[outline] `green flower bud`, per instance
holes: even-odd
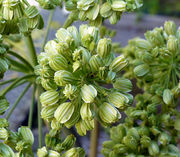
[[[71,98],[76,91],[77,91],[77,87],[70,84],[67,84],[64,89],[63,92],[63,93],[65,96],[66,97],[70,99],[71,99]]]
[[[49,150],[48,153],[48,157],[61,157],[59,153],[55,151],[51,150]]]
[[[94,27],[89,27],[86,25],[81,25],[79,29],[81,40],[82,45],[86,48],[87,48],[91,51],[94,50],[95,47],[99,38],[99,32],[98,28]]]
[[[111,39],[105,38],[104,39],[100,39],[97,46],[97,53],[103,58],[105,58],[110,54],[112,46]]]
[[[73,113],[70,119],[64,124],[67,128],[71,128],[73,126],[78,122],[80,118],[80,114],[79,110],[77,106],[76,105]]]
[[[146,64],[142,64],[137,66],[134,68],[134,74],[139,77],[141,77],[145,75],[149,72],[149,66]]]
[[[57,6],[59,5],[60,7],[61,1],[62,0],[36,0],[43,9],[53,9]]]
[[[124,56],[125,55],[120,55],[120,56],[114,59],[109,68],[111,69],[109,70],[112,70],[114,72],[118,72],[122,70],[122,69],[128,65],[128,63]]]
[[[114,84],[113,82],[113,87],[120,90],[120,91],[125,92],[130,92],[132,88],[132,84],[130,80],[129,79],[121,78],[117,78],[115,82]]]
[[[71,134],[72,135],[67,136],[66,139],[61,143],[63,144],[61,144],[65,151],[66,150],[67,150],[73,147],[76,141],[76,140],[75,136]]]
[[[126,137],[126,130],[125,126],[120,124],[121,125],[119,125],[116,127],[112,127],[110,131],[110,136],[113,141],[117,142],[121,142],[124,137],[125,135]]]
[[[5,111],[9,108],[9,102],[4,98],[0,97],[0,115],[3,115]]]
[[[80,11],[81,10],[87,11],[89,8],[89,7],[93,6],[95,1],[93,0],[79,0],[77,3],[77,7]]]
[[[145,35],[146,38],[151,44],[157,46],[155,45],[160,46],[164,44],[163,29],[162,27],[158,28],[155,28],[154,30],[146,32]]]
[[[51,123],[51,128],[54,130],[62,130],[60,129],[64,126],[54,118]]]
[[[90,20],[89,23],[90,26],[100,27],[102,23],[103,18],[100,16],[100,13],[97,18],[94,20]]]
[[[45,78],[47,79],[41,78],[41,84],[45,90],[57,90],[57,86],[53,79],[49,79]]]
[[[109,18],[110,23],[113,24],[117,24],[118,20],[122,17],[120,15],[118,18],[117,12],[113,12],[113,13]]]
[[[69,1],[65,1],[65,7],[67,11],[72,11],[76,9],[77,8],[77,4],[75,3],[73,2],[75,1],[67,0]]]
[[[78,18],[82,21],[86,21],[87,19],[86,15],[86,11],[80,11],[79,14]]]
[[[89,63],[92,70],[94,72],[98,71],[100,67],[103,67],[104,63],[103,65],[103,61],[102,58],[98,55],[93,55],[90,60]]]
[[[123,144],[117,144],[113,147],[113,151],[117,154],[123,154],[127,152],[128,152],[128,147]]]
[[[50,65],[46,65],[41,68],[43,69],[40,69],[40,76],[46,78],[53,78],[54,74],[54,71],[48,66]]]
[[[169,143],[171,139],[169,135],[166,133],[164,132],[160,134],[158,138],[160,143],[161,144],[165,146],[165,145],[169,144]]]
[[[15,155],[13,151],[8,145],[1,143],[0,144],[0,155],[3,157],[15,157]]]
[[[105,102],[101,105],[100,105],[98,113],[101,120],[106,123],[113,123],[117,121],[117,120],[121,118],[121,114],[117,111],[119,110],[114,109],[116,108],[114,107],[110,104],[106,102]]]
[[[95,4],[94,6],[87,11],[87,15],[86,15],[89,20],[95,20],[97,17],[99,13],[100,8],[99,5],[100,4]]]
[[[55,71],[54,79],[57,85],[60,86],[65,86],[65,85],[70,83],[70,84],[77,80],[77,78],[73,76],[74,75],[70,72],[65,70],[61,70],[56,72]]]
[[[134,136],[125,136],[123,139],[123,143],[129,148],[133,150],[136,150],[138,145],[138,143],[136,142],[138,142]]]
[[[74,111],[74,107],[75,108],[73,104],[71,102],[67,102],[62,104],[57,108],[57,110],[55,112],[54,116],[58,122],[62,123],[62,124],[68,121],[71,117]]]
[[[137,38],[136,38],[135,42],[137,47],[140,49],[145,50],[151,50],[152,46],[148,41],[143,39]]]
[[[114,141],[107,141],[103,142],[103,148],[104,148],[113,149],[111,148],[115,145]]]
[[[46,44],[44,49],[46,53],[53,54],[58,54],[60,50],[60,45],[54,40],[50,40],[52,41],[48,41],[47,44]]]
[[[8,131],[4,128],[0,128],[0,139],[3,140],[7,140],[9,136],[9,135]]]
[[[81,89],[81,96],[84,102],[87,103],[91,103],[95,100],[94,99],[97,95],[97,90],[91,85],[87,85],[85,84]]]
[[[114,105],[114,106],[118,108],[123,110],[124,109],[126,108],[126,105],[129,101],[126,96],[118,92],[115,92],[111,93],[108,97],[109,104],[110,103]]]
[[[112,83],[112,82],[115,78],[116,77],[116,73],[111,71],[109,71],[107,76],[106,79],[107,83]]]
[[[179,49],[179,43],[176,37],[174,36],[169,36],[167,43],[167,46],[168,50],[175,54]]]
[[[90,104],[84,103],[83,103],[80,110],[81,117],[83,120],[87,119],[91,120],[89,119],[92,119],[92,114],[90,106]]]
[[[80,36],[78,31],[76,27],[74,26],[69,27],[67,29],[68,31],[72,36],[75,40],[75,45],[78,46],[79,46],[81,41],[80,40]]]
[[[9,65],[7,61],[7,60],[0,58],[0,79],[3,77],[5,72],[9,69]]]
[[[152,141],[148,148],[148,150],[149,154],[153,156],[157,156],[159,153],[159,148],[158,144],[154,141]]]
[[[138,140],[139,142],[140,138],[137,128],[132,128],[128,130],[127,135],[128,136],[134,136],[132,137],[136,138],[137,142]]]
[[[142,136],[140,140],[141,145],[146,148],[148,148],[150,146],[151,142],[151,138],[145,135],[146,136]]]
[[[41,94],[40,99],[41,102],[43,106],[48,106],[56,104],[59,100],[59,93],[58,92],[53,90],[48,90],[50,91],[47,91]]]
[[[28,127],[22,127],[18,129],[18,133],[22,136],[23,140],[26,141],[31,145],[33,145],[34,141],[34,137],[31,131]]]
[[[46,120],[49,120],[53,119],[54,115],[55,112],[58,106],[58,104],[53,105],[49,106],[43,108],[41,111],[41,117]]]
[[[101,152],[105,157],[109,157],[109,155],[111,151],[111,149],[103,148],[102,147]]]
[[[66,29],[62,28],[61,28],[57,31],[56,36],[59,42],[67,43],[69,47],[72,47],[73,49],[75,42],[75,40],[72,36]]]
[[[68,68],[68,63],[65,57],[64,58],[61,54],[57,54],[55,55],[51,55],[51,57],[49,59],[49,64],[50,66],[54,71],[65,70]]]
[[[83,149],[81,148],[71,148],[71,149],[67,151],[67,152],[63,154],[63,157],[85,157],[85,153]]]
[[[140,136],[147,135],[145,136],[149,136],[150,132],[148,127],[144,126],[140,126],[138,129],[138,132]]]
[[[90,120],[84,119],[86,120],[81,120],[77,123],[76,124],[75,126],[79,135],[83,136],[86,135],[87,130],[92,130],[94,127],[94,120]]]
[[[46,148],[47,147],[43,147],[39,149],[38,148],[37,155],[39,157],[47,157],[48,156],[48,152]]]
[[[113,11],[117,11],[122,12],[126,11],[126,2],[122,1],[118,1],[117,0],[113,1],[111,6]]]
[[[170,105],[172,103],[173,99],[173,95],[171,91],[172,90],[166,89],[165,89],[163,93],[163,101],[168,105]]]
[[[7,120],[4,118],[0,118],[0,128],[7,127],[9,127],[9,123],[8,120]]]
[[[176,24],[174,22],[170,21],[166,21],[164,25],[164,28],[167,35],[176,35]]]
[[[102,6],[101,4],[100,12],[101,16],[105,18],[106,18],[111,16],[113,12],[111,8],[111,4],[109,2],[105,2]]]

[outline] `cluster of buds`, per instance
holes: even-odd
[[[2,142],[4,143],[0,143],[0,155],[10,157],[16,157],[14,156],[20,157],[26,155],[33,156],[33,153],[31,148],[34,142],[34,137],[31,131],[28,127],[23,127],[23,126],[18,129],[18,132],[14,132],[8,129],[9,125],[9,122],[5,119],[1,118],[0,121],[0,140],[4,141]],[[14,150],[19,153],[14,153],[13,150]]]
[[[124,50],[124,54],[129,60],[131,66],[127,71],[125,75],[132,78],[136,78],[138,82],[137,85],[141,88],[143,87],[145,91],[147,91],[153,95],[157,95],[163,98],[170,89],[174,95],[177,96],[179,95],[179,91],[177,90],[180,77],[180,68],[179,70],[180,64],[180,28],[176,31],[176,26],[174,22],[169,21],[164,24],[164,27],[156,28],[154,30],[146,32],[145,35],[146,39],[136,38],[130,41],[128,46]],[[169,102],[164,102],[167,104],[172,103],[172,98]]]
[[[3,39],[1,33],[0,36],[0,79],[2,79],[4,75],[4,74],[9,68],[9,62],[6,58],[6,52],[7,54],[8,46],[4,44],[3,43]]]
[[[82,148],[78,147],[73,147],[76,141],[76,139],[74,135],[68,135],[63,141],[61,138],[61,131],[62,125],[59,125],[58,128],[60,129],[54,129],[50,130],[49,134],[46,134],[45,140],[46,148],[45,146],[39,149],[38,148],[37,156],[40,157],[49,157],[53,156],[60,157],[85,157],[85,152]]]
[[[127,118],[125,119],[125,123],[112,128],[110,131],[110,136],[111,140],[104,142],[103,146],[102,151],[105,157],[109,157],[110,156],[114,157],[119,156],[130,156],[134,157],[139,156],[144,157],[155,156],[162,157],[167,156],[178,157],[180,156],[180,152],[177,146],[177,140],[176,136],[179,131],[180,127],[180,120],[176,119],[176,124],[174,124],[174,120],[171,116],[169,112],[158,115],[158,110],[157,105],[151,96],[145,93],[144,95],[137,95],[136,98],[137,103],[135,107],[129,107],[127,111],[126,110]]]
[[[38,157],[55,157],[53,156],[58,157],[85,157],[85,153],[83,149],[78,147],[79,148],[72,148],[67,151],[61,156],[61,154],[56,151],[52,150],[48,150],[46,149],[48,148],[44,147],[40,149],[39,148],[37,153]]]
[[[53,150],[49,150],[45,147],[41,147],[43,148],[38,149],[37,156],[40,157],[85,157],[85,151],[81,148],[80,147],[74,148],[69,149],[69,150],[62,154],[57,151]]]
[[[54,9],[58,6],[61,6],[62,4],[62,0],[36,0],[43,9]]]
[[[143,6],[143,0],[64,0],[64,4],[67,11],[70,11],[70,14],[65,24],[65,27],[67,27],[74,21],[78,20],[78,19],[82,21],[89,21],[90,25],[96,26],[100,26],[105,19],[109,19],[110,23],[112,24],[116,24],[120,19],[123,12],[129,11],[133,11]],[[39,2],[40,6],[46,9],[51,9],[55,7],[56,6],[61,5],[62,1],[63,0],[37,0],[35,1]]]
[[[19,0],[1,0],[0,3],[0,33],[3,34],[7,35],[8,34],[13,34],[20,33],[27,34],[31,31],[36,28],[41,29],[43,26],[43,20],[38,10],[35,6],[31,6],[27,1]]]
[[[35,69],[36,74],[40,75],[37,79],[47,91],[40,96],[40,100],[42,104],[42,109],[41,114],[42,118],[51,122],[52,129],[57,129],[58,123],[64,125],[68,128],[70,128],[75,125],[77,130],[80,135],[85,135],[87,131],[94,128],[94,116],[105,126],[118,121],[121,116],[119,110],[123,110],[132,103],[133,96],[127,93],[131,91],[132,85],[130,80],[119,77],[119,72],[128,64],[123,55],[116,57],[112,51],[111,46],[112,48],[111,40],[108,38],[99,39],[99,30],[95,27],[90,27],[86,25],[80,25],[79,31],[73,26],[66,29],[61,28],[57,31],[56,36],[57,38],[47,43],[45,47],[45,52],[41,53],[38,58],[39,65]],[[107,88],[107,85],[111,85],[115,88]]]

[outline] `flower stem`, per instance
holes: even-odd
[[[36,88],[36,84],[34,84],[33,87],[32,96],[32,100],[29,112],[28,125],[28,126],[31,130],[32,126],[32,123],[33,115],[35,100]]]
[[[34,66],[38,64],[37,59],[36,51],[35,48],[31,35],[27,35],[29,36],[25,36],[25,40],[27,47],[27,48],[29,52],[29,56],[33,65]]]
[[[23,80],[36,76],[33,74],[29,74],[31,75],[27,75],[17,79],[9,86],[3,90],[2,89],[2,93],[0,93],[0,96],[4,96],[6,94],[16,86],[17,88],[17,84]]]
[[[54,8],[53,10],[51,10],[49,17],[47,26],[45,35],[41,49],[41,52],[45,51],[44,50],[45,45],[47,41],[47,39],[49,32],[52,20],[53,20],[53,17],[55,10]]]
[[[16,80],[18,78],[14,78],[12,79],[0,82],[0,86],[10,83]]]
[[[39,147],[40,149],[43,145],[43,139],[42,124],[41,113],[41,109],[40,96],[42,92],[42,87],[40,86],[38,86],[38,107],[37,105],[38,113],[38,125],[39,139]]]
[[[6,117],[7,121],[9,119],[12,113],[22,98],[28,90],[30,88],[31,84],[32,83],[29,83],[20,95],[17,99],[15,103],[12,107],[8,113]]]
[[[98,122],[95,120],[94,128],[91,132],[90,143],[90,148],[89,157],[96,157],[97,156],[98,142],[99,130],[98,126]]]
[[[32,71],[34,71],[34,69],[30,63],[24,58],[17,53],[12,51],[8,51],[8,55],[9,54],[17,58],[23,63],[25,64],[23,65],[25,65]]]

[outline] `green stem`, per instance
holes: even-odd
[[[9,119],[12,113],[22,98],[28,90],[30,88],[31,84],[32,83],[29,83],[20,95],[17,99],[15,103],[8,113],[6,117],[7,121]]]
[[[8,80],[1,82],[0,81],[0,86],[10,83],[16,80],[18,78],[15,78]]]
[[[40,149],[43,145],[43,139],[42,124],[41,113],[41,109],[40,96],[42,92],[42,88],[40,85],[38,88],[38,107],[37,105],[38,113],[38,125],[39,139],[39,147]]]
[[[47,41],[47,39],[49,32],[52,20],[53,20],[53,17],[55,10],[54,8],[53,10],[51,10],[49,17],[47,26],[46,31],[43,42],[41,49],[41,52],[45,51],[44,50],[45,45]]]
[[[75,20],[76,17],[74,17],[73,13],[70,13],[63,25],[63,29],[64,27],[65,29],[71,25]]]
[[[32,100],[29,113],[28,124],[28,126],[31,130],[32,126],[32,122],[34,109],[35,99],[36,90],[36,86],[34,83],[32,94]]]
[[[3,90],[2,89],[2,94],[1,92],[0,96],[4,96],[6,94],[16,86],[17,88],[17,84],[23,80],[36,76],[33,74],[29,74],[31,75],[27,75],[17,79],[9,86]]]
[[[11,45],[18,49],[22,52],[24,53],[24,49],[18,44],[7,38],[4,40],[9,43]]]
[[[25,36],[25,40],[27,47],[27,48],[29,52],[29,56],[34,67],[35,66],[38,64],[37,59],[36,51],[35,48],[31,35],[27,35],[29,36]]]
[[[23,63],[32,71],[34,71],[34,69],[30,63],[24,58],[15,52],[12,51],[8,51],[8,55],[9,54],[17,58],[21,61],[23,62],[21,63]]]
[[[9,60],[9,61],[11,64],[11,65],[10,69],[13,70],[20,72],[26,73],[30,72],[29,68],[28,68],[23,64],[15,60],[8,56],[5,57]]]
[[[99,132],[98,123],[95,119],[94,129],[91,131],[90,144],[90,148],[89,157],[97,157],[97,153],[98,143],[98,138]]]

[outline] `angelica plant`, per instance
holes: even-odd
[[[42,118],[50,121],[53,129],[54,123],[64,124],[68,129],[75,125],[77,130],[80,135],[85,135],[87,130],[92,130],[94,127],[94,117],[96,117],[102,124],[106,126],[117,121],[122,116],[118,110],[118,109],[123,110],[132,103],[132,96],[127,93],[131,91],[132,83],[127,79],[121,78],[118,74],[127,64],[127,62],[123,55],[116,58],[112,50],[112,45],[111,40],[107,38],[99,39],[99,30],[95,27],[84,25],[80,25],[79,31],[73,26],[69,27],[66,29],[61,28],[56,34],[57,38],[47,43],[45,47],[45,53],[41,53],[38,58],[39,65],[36,68],[36,73],[41,76],[37,79],[47,91],[40,96],[40,100],[43,106],[41,114]],[[111,84],[115,87],[108,89],[103,86],[107,84]]]
[[[159,27],[145,33],[145,39],[137,38],[131,40],[126,48],[121,49],[118,43],[114,44],[111,39],[116,33],[105,28],[104,21],[108,19],[111,24],[115,24],[120,20],[122,13],[134,11],[142,6],[142,0],[46,0],[36,0],[43,9],[51,10],[44,40],[42,44],[41,51],[37,53],[31,35],[35,29],[42,29],[44,25],[43,19],[39,11],[35,6],[31,6],[26,0],[0,0],[0,78],[1,80],[7,70],[19,72],[22,74],[16,78],[1,81],[0,86],[4,87],[0,92],[0,113],[3,117],[0,120],[0,156],[14,157],[35,156],[32,147],[34,140],[33,134],[31,130],[32,126],[34,105],[37,101],[38,115],[39,146],[36,153],[38,157],[84,157],[86,153],[82,148],[76,146],[76,137],[72,133],[62,138],[62,130],[75,127],[78,134],[82,136],[86,135],[88,131],[95,130],[91,134],[91,144],[90,157],[96,157],[96,149],[98,122],[103,127],[109,127],[118,123],[121,118],[121,113],[125,112],[126,116],[125,120],[110,129],[110,136],[111,140],[104,142],[102,152],[105,157],[133,156],[142,157],[179,157],[180,155],[177,145],[179,139],[180,123],[180,115],[178,109],[178,101],[180,94],[180,85],[179,81],[180,77],[180,29],[171,21],[165,22],[164,27]],[[15,131],[10,129],[8,120],[22,98],[32,86],[32,101],[29,114],[28,126],[21,126]],[[53,40],[47,42],[47,38],[55,9],[64,7],[70,13],[62,27],[58,29]],[[7,93],[19,86],[26,83],[26,87],[22,91],[11,107],[6,97]],[[136,79],[138,87],[142,89],[143,93],[135,96],[136,102],[132,107],[133,97],[130,93],[133,85],[129,79]],[[17,43],[11,37],[18,34],[22,38],[27,46],[27,53],[22,46],[19,53],[14,47],[17,47]],[[44,138],[45,144],[43,144],[43,139],[42,130],[43,122],[48,125],[49,130]],[[78,28],[72,25],[76,20],[86,21],[88,25],[83,24]],[[122,54],[118,56],[114,54],[122,50]],[[27,55],[21,54],[22,48]]]
[[[146,39],[136,38],[130,41],[128,46],[123,49],[124,55],[128,58],[130,65],[126,70],[124,76],[130,78],[136,78],[138,87],[143,89],[144,94],[138,94],[136,97],[136,107],[129,107],[126,111],[127,116],[124,123],[112,128],[110,132],[111,136],[111,141],[104,142],[102,152],[106,156],[117,156],[121,155],[128,156],[175,156],[180,157],[180,152],[177,146],[180,128],[179,130],[180,123],[178,107],[178,99],[180,95],[179,73],[180,71],[179,67],[180,63],[179,56],[180,51],[179,47],[180,43],[179,36],[179,28],[177,31],[175,23],[171,21],[166,21],[164,27],[156,28],[151,31],[147,31],[145,34]]]

